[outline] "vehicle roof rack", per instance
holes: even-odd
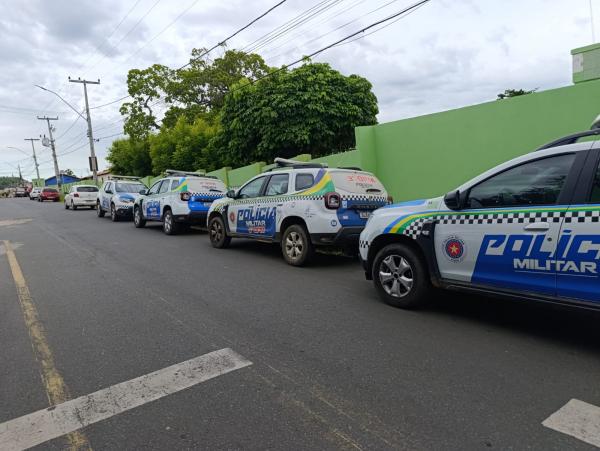
[[[362,168],[353,166],[348,166],[350,167],[338,167],[338,169],[339,169],[351,170],[362,171]]]
[[[535,151],[538,151],[555,147],[560,146],[576,143],[580,139],[585,137],[592,136],[600,135],[600,128],[593,128],[595,129],[588,130],[581,132],[576,133],[557,139],[540,147]]]
[[[141,179],[140,177],[132,176],[111,175],[110,175],[106,178],[108,178],[108,180],[134,180],[138,181]]]
[[[207,178],[214,179],[218,178],[216,176],[208,175],[207,175],[203,173],[190,171],[184,171],[178,170],[168,169],[164,171],[166,175],[166,176],[193,177],[202,177]]]

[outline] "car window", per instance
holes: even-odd
[[[547,205],[556,204],[565,181],[575,158],[575,154],[567,154],[542,159],[526,163],[512,168],[490,178],[471,188],[467,199],[466,208],[492,208],[518,206]]]
[[[272,196],[286,194],[288,190],[288,186],[289,174],[279,174],[275,175],[272,175],[269,180],[265,192],[265,196]]]
[[[97,187],[89,186],[80,186],[75,188],[77,192],[97,192],[98,190],[98,188]]]
[[[145,187],[141,183],[123,182],[119,183],[116,183],[115,186],[116,192],[121,193],[139,193]]]
[[[156,194],[158,191],[162,182],[162,180],[160,180],[157,182],[149,189],[148,194]]]
[[[169,191],[170,180],[166,179],[168,180],[164,180],[158,192],[161,194],[166,192]]]
[[[295,190],[297,191],[306,189],[311,187],[314,183],[314,178],[313,174],[307,173],[300,173],[296,175],[295,182]]]
[[[253,180],[249,182],[243,187],[242,187],[238,193],[238,198],[250,198],[257,197],[260,193],[262,186],[266,177],[262,176]]]
[[[106,186],[105,192],[106,191],[108,191],[112,192],[113,190],[112,186],[112,182],[108,182]]]
[[[180,184],[180,179],[174,179],[171,184],[171,190],[174,190],[178,188]]]
[[[594,180],[592,188],[589,199],[589,203],[600,204],[600,164],[599,164],[595,174]]]

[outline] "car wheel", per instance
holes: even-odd
[[[428,272],[422,258],[409,246],[402,244],[390,244],[379,251],[374,260],[372,277],[376,288],[381,298],[387,303],[393,306],[408,309],[421,307],[426,304],[432,287],[430,281]]]
[[[72,200],[71,201],[71,207],[73,210],[77,210],[78,207],[76,206]]]
[[[101,218],[105,216],[105,212],[102,208],[99,201],[96,205],[97,216]]]
[[[64,205],[65,209],[69,210],[68,209],[70,208],[67,202],[65,202]]]
[[[142,228],[145,226],[146,222],[144,218],[142,216],[141,208],[135,205],[134,210],[134,226],[137,228]]]
[[[287,263],[294,266],[301,266],[307,263],[312,258],[313,252],[313,247],[308,234],[304,226],[297,224],[295,224],[290,226],[284,231],[281,243],[283,256]]]
[[[120,221],[114,204],[111,203],[110,211],[110,215],[111,221],[116,222]]]
[[[179,231],[179,224],[175,222],[173,215],[171,210],[165,210],[163,218],[163,230],[165,234],[170,235],[176,235]]]
[[[223,218],[219,215],[220,216],[215,216],[210,220],[208,228],[209,234],[209,238],[212,246],[216,248],[224,248],[228,247],[231,241],[231,237],[227,235]]]

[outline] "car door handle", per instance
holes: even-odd
[[[549,223],[545,222],[534,222],[524,227],[524,230],[529,231],[548,231],[550,227]]]

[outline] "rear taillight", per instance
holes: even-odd
[[[78,193],[74,193],[73,197],[79,197],[79,194]]]
[[[329,209],[339,209],[341,205],[341,197],[338,193],[334,192],[329,192],[331,193],[326,193],[324,197],[325,207]]]
[[[189,201],[191,197],[191,194],[188,192],[181,192],[180,195],[180,199],[183,201]]]
[[[387,200],[389,204],[393,204],[393,197],[390,195],[388,195],[387,198]]]

